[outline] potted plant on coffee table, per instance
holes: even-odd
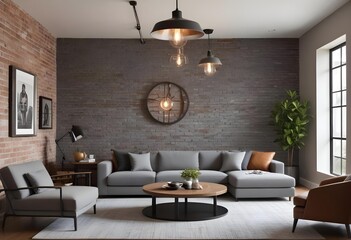
[[[181,176],[185,181],[183,185],[185,189],[190,189],[193,187],[197,187],[193,185],[196,185],[196,183],[198,187],[198,178],[201,173],[199,169],[194,168],[190,168],[182,171]]]
[[[274,142],[279,143],[282,149],[287,152],[287,156],[286,173],[289,175],[294,175],[295,179],[298,180],[298,174],[297,167],[293,166],[293,162],[294,150],[302,148],[304,145],[304,140],[307,134],[308,130],[307,128],[309,123],[310,117],[308,112],[309,108],[309,103],[306,101],[300,101],[299,97],[296,91],[289,90],[285,92],[287,93],[287,97],[283,100],[277,103],[274,108],[271,115],[273,120],[273,123],[277,137]]]

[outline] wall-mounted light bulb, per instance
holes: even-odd
[[[170,98],[166,97],[167,98],[162,99],[160,103],[160,106],[163,110],[167,111],[171,110],[173,106],[173,102]]]
[[[184,37],[181,29],[171,29],[173,30],[169,31],[170,36],[169,37],[169,41],[172,46],[172,47],[177,48],[181,48],[185,46],[187,42],[187,41]]]

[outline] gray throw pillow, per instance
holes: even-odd
[[[120,151],[112,149],[113,152],[115,156],[115,166],[117,171],[130,171],[131,169],[131,165],[128,152]]]
[[[150,161],[150,153],[136,154],[132,153],[128,153],[129,155],[131,166],[131,170],[134,171],[153,171]]]
[[[242,165],[242,170],[247,170],[248,164],[250,160],[252,153],[252,151],[246,151],[246,153],[243,160]]]
[[[38,188],[36,187],[43,186],[54,186],[54,184],[50,176],[46,170],[40,170],[33,172],[24,174],[25,177],[28,182],[30,187],[34,187],[33,192],[37,194],[48,190],[52,190],[54,189],[46,188]]]
[[[244,158],[245,154],[245,152],[241,152],[237,151],[239,152],[223,152],[222,155],[222,166],[220,170],[220,171],[225,172],[237,170],[242,170],[242,162]]]

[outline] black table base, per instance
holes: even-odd
[[[153,199],[153,206],[148,207],[144,208],[142,212],[146,216],[151,218],[163,220],[180,221],[193,221],[208,220],[218,218],[226,215],[229,211],[224,207],[216,205],[216,199],[213,204],[202,203],[194,202],[187,202],[187,198],[185,202],[178,202],[178,199],[176,197],[175,202],[167,203],[155,204],[155,199]]]

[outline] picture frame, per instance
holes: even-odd
[[[21,69],[14,66],[10,66],[9,73],[9,108],[10,112],[9,117],[10,124],[9,135],[11,137],[25,137],[36,136],[36,114],[37,84],[37,80],[35,75],[31,73]]]
[[[39,129],[52,129],[52,99],[41,96],[39,98]]]

